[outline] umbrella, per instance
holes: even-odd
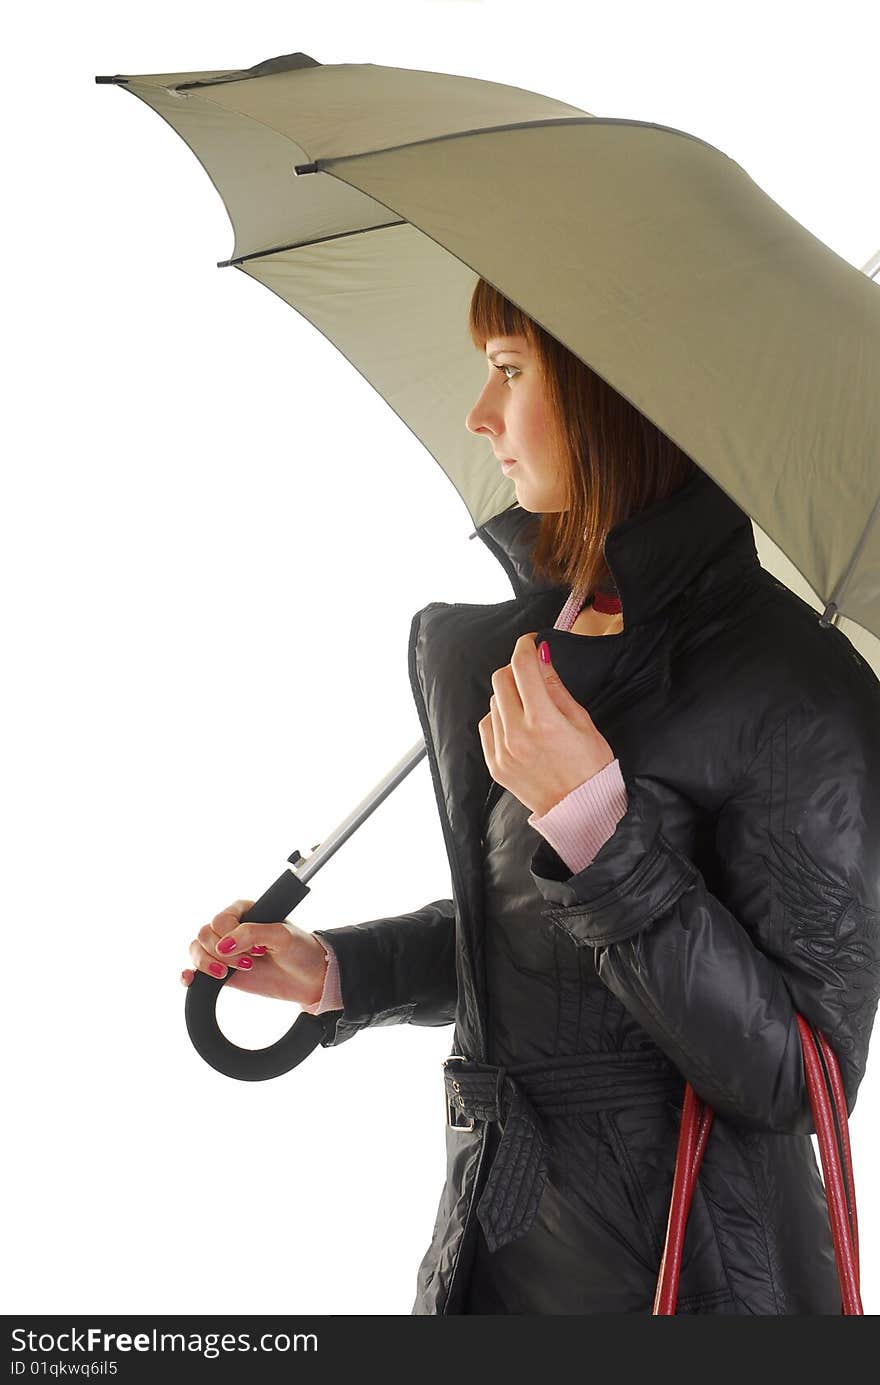
[[[153,108],[189,145],[221,195],[235,233],[233,255],[219,265],[238,268],[279,295],[336,345],[421,441],[458,491],[476,531],[515,503],[515,492],[482,437],[466,432],[461,422],[483,385],[484,361],[472,348],[465,328],[471,293],[479,276],[496,287],[647,416],[752,517],[761,563],[815,608],[822,624],[836,623],[880,677],[880,299],[875,282],[880,253],[859,271],[833,252],[768,196],[731,157],[689,132],[641,121],[601,117],[535,92],[457,75],[364,64],[323,64],[296,52],[238,70],[99,76],[95,82],[121,86]],[[187,994],[187,1026],[197,1050],[219,1070],[252,1081],[286,1072],[318,1043],[321,1019],[303,1014],[279,1043],[255,1052],[231,1046],[217,1028],[213,1010],[222,983],[197,972]],[[299,854],[243,920],[283,919],[306,893],[305,881],[426,752],[419,742],[306,863]],[[412,367],[428,342],[430,370]]]

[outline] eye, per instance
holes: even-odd
[[[495,362],[495,369],[504,372],[510,370],[514,371],[516,376],[520,373],[518,369],[506,363],[499,364]],[[505,379],[509,382],[512,377],[506,375]]]

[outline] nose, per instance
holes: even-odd
[[[473,406],[467,415],[465,421],[466,428],[473,433],[480,434],[487,432],[491,434],[501,433],[503,427],[500,411],[495,403],[491,399],[491,386],[493,382],[491,380],[486,383]]]

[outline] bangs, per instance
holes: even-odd
[[[468,327],[472,342],[477,350],[484,352],[488,339],[498,336],[524,335],[530,343],[535,344],[535,334],[533,321],[498,290],[481,278],[477,283],[472,295],[469,312]]]

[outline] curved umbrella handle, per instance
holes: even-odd
[[[318,1045],[326,1028],[320,1017],[302,1012],[286,1034],[273,1044],[261,1049],[243,1049],[232,1043],[220,1030],[216,1017],[216,1004],[221,989],[232,973],[230,969],[223,978],[215,978],[197,970],[187,991],[185,1009],[186,1026],[192,1043],[202,1058],[218,1071],[230,1077],[246,1081],[261,1081],[279,1076],[297,1066]],[[286,870],[241,918],[241,922],[278,922],[284,919],[310,890],[292,870]]]
[[[204,1060],[224,1075],[247,1081],[267,1080],[287,1072],[303,1060],[318,1044],[330,1026],[331,1020],[302,1012],[284,1037],[274,1044],[259,1050],[242,1049],[230,1042],[222,1033],[216,1021],[215,1008],[219,992],[231,973],[220,980],[197,970],[186,993],[186,1023],[191,1041]],[[309,891],[305,881],[325,863],[393,790],[427,754],[426,743],[422,737],[391,769],[368,796],[315,848],[305,862],[299,851],[292,852],[287,861],[299,866],[299,874],[286,870],[242,917],[240,922],[275,922],[284,920]]]

